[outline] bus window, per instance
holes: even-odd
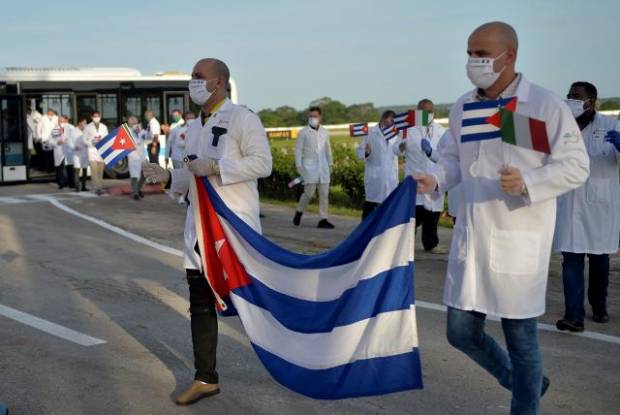
[[[0,98],[0,150],[2,157],[0,164],[3,166],[16,166],[25,164],[24,153],[24,141],[22,135],[22,122],[19,101],[15,97]]]
[[[124,96],[122,100],[122,108],[121,110],[123,114],[123,121],[125,121],[131,116],[136,116],[139,120],[142,119],[142,101],[141,97],[137,96],[130,96],[126,97]]]
[[[71,118],[73,117],[71,98],[72,98],[71,94],[35,94],[31,95],[28,95],[27,99],[30,103],[30,107],[38,109],[43,115],[50,109],[55,111],[59,115],[66,115]]]
[[[77,121],[78,123],[80,119],[85,118],[90,122],[92,113],[97,111],[97,102],[96,95],[84,95],[80,94],[76,95],[77,117],[76,123]]]
[[[166,116],[167,116],[166,120],[162,120],[170,124],[172,121],[170,118],[173,110],[178,110],[182,113],[186,112],[185,103],[185,96],[181,94],[182,95],[174,95],[166,93],[166,106],[167,112]]]
[[[161,100],[160,96],[145,96],[145,106],[143,112],[147,110],[151,110],[156,118],[161,122],[162,121],[161,114],[162,116],[161,104]]]
[[[116,94],[100,94],[99,97],[101,104],[101,114],[102,122],[109,127],[107,128],[113,129],[117,127],[119,123],[118,116],[118,102]]]

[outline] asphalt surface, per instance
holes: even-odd
[[[425,389],[382,396],[334,401],[315,401],[289,391],[271,379],[250,348],[249,342],[236,318],[221,318],[218,360],[222,394],[187,408],[176,407],[171,399],[193,379],[193,363],[188,316],[187,289],[181,258],[135,241],[64,210],[37,195],[48,195],[71,209],[173,249],[181,250],[185,208],[164,195],[149,195],[138,203],[127,196],[92,197],[59,191],[47,183],[0,187],[0,312],[4,306],[74,331],[66,337],[90,336],[102,344],[87,346],[57,336],[57,325],[46,331],[0,313],[0,400],[15,414],[183,414],[187,413],[232,414],[508,414],[510,396],[490,376],[445,341],[445,313],[439,309],[447,257],[416,251],[416,298],[425,305],[417,310]],[[588,336],[567,335],[545,329],[539,331],[546,373],[552,380],[551,388],[542,402],[542,414],[616,414],[620,405],[620,358],[620,257],[613,256],[609,306],[611,323],[602,325],[587,321]],[[333,246],[352,230],[358,221],[351,218],[333,217],[337,230],[316,230],[317,216],[305,215],[299,229],[291,224],[293,212],[285,208],[263,205],[265,235],[279,244],[300,252],[318,252]],[[540,321],[552,325],[562,314],[563,304],[559,257],[553,256],[548,293],[548,312]],[[499,323],[490,320],[488,330],[503,344]],[[441,228],[441,246],[448,248],[451,231]]]

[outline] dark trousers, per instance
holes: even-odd
[[[73,165],[67,165],[65,166],[66,176],[66,184],[71,187],[74,188],[76,187],[75,182],[75,171]]]
[[[438,245],[439,241],[437,230],[440,212],[433,212],[425,209],[423,205],[418,205],[416,208],[416,228],[420,226],[422,227],[422,243],[424,250],[428,251],[433,249]]]
[[[218,383],[218,374],[216,371],[216,355],[218,335],[218,327],[217,316],[215,308],[215,299],[213,294],[204,275],[198,271],[187,269],[187,279],[189,286],[192,340],[194,355],[194,362],[196,371],[195,375],[195,379],[207,383],[214,384]]]
[[[67,179],[66,174],[64,160],[60,165],[55,167],[56,171],[56,181],[58,185],[59,189],[65,187],[67,183]]]
[[[372,213],[379,205],[379,203],[367,201],[366,200],[363,204],[362,211],[362,220],[364,219]]]
[[[576,321],[583,322],[585,318],[584,297],[584,278],[585,258],[586,254],[582,253],[576,253],[562,252],[563,258],[562,269],[565,303],[565,318]],[[609,279],[609,256],[606,254],[599,255],[587,254],[589,262],[588,299],[594,314],[607,314],[607,291]]]
[[[87,169],[85,168],[81,168],[79,169],[74,169],[74,183],[76,191],[82,190],[83,191],[88,190],[86,189],[87,173]]]
[[[158,163],[159,161],[159,157],[160,145],[158,141],[156,144],[150,143],[147,145],[147,149],[149,161],[151,163]],[[156,151],[155,149],[156,154],[152,154],[151,150],[154,145],[156,149]]]

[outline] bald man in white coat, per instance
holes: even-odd
[[[556,212],[556,197],[582,185],[589,175],[589,161],[579,129],[566,103],[548,90],[529,82],[522,74],[515,72],[518,42],[514,29],[505,23],[495,22],[480,26],[468,38],[467,76],[477,88],[463,95],[452,107],[446,139],[442,141],[435,174],[415,176],[420,192],[440,194],[461,183],[461,205],[453,236],[443,300],[448,307],[447,336],[450,343],[466,354],[496,378],[499,383],[512,392],[511,414],[538,414],[541,395],[548,389],[549,381],[543,374],[542,360],[537,337],[537,317],[545,313],[545,297]],[[499,134],[492,139],[486,134],[477,135],[477,141],[462,140],[461,135],[469,130],[470,122],[464,123],[464,106],[475,108],[477,118],[492,116],[499,108],[491,101],[517,96],[517,113],[545,122],[551,155],[503,143]],[[504,351],[484,330],[486,314],[500,317],[508,351]],[[486,133],[493,131],[491,126],[483,126]]]
[[[226,89],[229,79],[229,70],[224,63],[216,59],[202,59],[195,65],[189,86],[190,96],[193,102],[202,108],[201,114],[188,128],[185,148],[186,154],[198,156],[195,160],[187,162],[185,168],[167,170],[155,163],[147,164],[143,170],[147,181],[164,183],[173,192],[179,194],[189,194],[189,201],[193,199],[190,183],[194,176],[206,176],[228,208],[255,230],[261,232],[257,179],[270,176],[272,167],[271,153],[265,131],[258,116],[246,108],[232,103],[226,96]],[[216,369],[217,321],[214,296],[205,277],[200,257],[195,248],[197,244],[193,206],[187,212],[184,235],[184,264],[189,285],[192,338],[196,373],[193,384],[176,398],[176,404],[189,405],[201,399],[219,393],[219,381]],[[220,136],[216,151],[218,157],[214,159],[212,146],[214,126],[227,131]]]

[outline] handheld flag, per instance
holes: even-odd
[[[497,113],[500,108],[504,108],[509,111],[515,112],[517,107],[517,97],[511,97],[509,98],[491,101],[483,101],[471,102],[463,104],[461,135],[461,143],[500,138],[501,134],[499,128],[495,125],[489,123],[487,119]]]
[[[304,255],[289,251],[267,240],[228,208],[206,177],[196,177],[191,182],[191,203],[196,221],[196,233],[206,277],[215,297],[217,310],[224,315],[238,315],[257,355],[270,374],[284,386],[303,395],[318,399],[336,399],[376,395],[411,389],[421,389],[422,385],[414,302],[414,247],[416,183],[409,177],[336,248],[316,255]]]
[[[409,110],[403,113],[397,114],[394,118],[395,127],[399,130],[405,130],[412,127],[417,126],[428,126],[432,119],[430,113],[424,110]]]
[[[398,130],[393,123],[392,125],[385,127],[381,127],[381,131],[387,141],[391,140],[393,138],[398,135]]]
[[[501,136],[503,142],[551,155],[551,151],[546,129],[546,122],[528,117],[524,115],[513,112],[505,108],[501,108],[497,113],[492,116],[487,118],[487,122],[499,128]]]
[[[137,148],[130,128],[127,123],[124,123],[102,139],[97,143],[95,145],[105,164],[108,168],[113,166]]]
[[[350,124],[349,127],[350,137],[355,137],[364,136],[368,135],[368,123],[359,123],[355,124]]]

